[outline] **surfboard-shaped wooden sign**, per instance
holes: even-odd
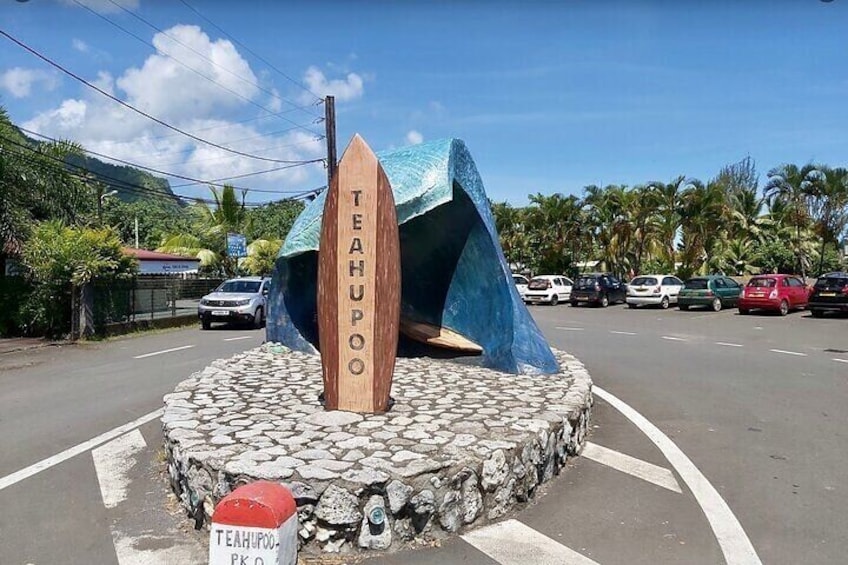
[[[318,270],[318,321],[324,385],[325,409],[369,413],[387,411],[398,342],[400,306],[400,253],[397,217],[390,183],[377,158],[358,133],[351,140],[330,183],[323,213]]]

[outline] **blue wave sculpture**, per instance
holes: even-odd
[[[501,248],[482,181],[470,154],[462,140],[447,139],[376,154],[392,186],[399,224],[401,252],[402,317],[452,329],[483,347],[482,364],[488,367],[515,374],[557,373],[559,368],[548,344],[521,300]],[[267,338],[304,352],[317,352],[317,255],[326,190],[304,210],[294,224],[278,256],[272,281],[267,322]]]

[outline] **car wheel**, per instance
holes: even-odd
[[[579,302],[577,301],[570,301],[570,305],[573,307],[577,307],[579,306]]]
[[[211,328],[211,324],[210,320],[206,319],[201,319],[201,326],[202,330],[208,330]]]
[[[259,307],[256,311],[253,320],[253,327],[257,329],[262,328],[264,312],[262,307]]]
[[[688,311],[689,309],[689,305],[685,304],[679,304],[678,306],[680,310],[684,311]]]
[[[739,314],[742,315],[748,315],[750,312],[750,310],[745,308],[739,308]]]
[[[607,294],[603,294],[601,298],[600,297],[599,305],[603,308],[604,308],[608,307],[609,303],[609,299]]]
[[[823,317],[824,313],[822,310],[815,309],[811,309],[811,315],[816,318],[820,318]]]
[[[630,309],[636,309],[637,307],[637,305],[632,303],[629,303],[627,304]]]
[[[717,312],[721,310],[722,306],[721,299],[717,297],[715,298],[714,298],[711,304],[713,311]]]
[[[663,296],[660,305],[661,309],[668,309],[669,305],[670,302],[668,297],[667,296]]]
[[[787,301],[786,300],[782,300],[779,306],[779,313],[781,316],[785,316],[788,314],[789,310],[789,305]]]
[[[553,294],[550,303],[551,306],[555,306],[558,304],[559,300],[558,296],[557,294]]]

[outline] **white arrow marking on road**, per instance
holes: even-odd
[[[502,565],[525,565],[529,563],[536,565],[599,565],[595,561],[559,543],[516,520],[511,519],[492,525],[484,527],[461,536],[463,540]]]
[[[189,349],[195,347],[195,345],[188,345],[164,350],[163,350],[145,354],[136,356],[135,355],[134,359],[140,359],[159,355],[167,353]]]
[[[583,331],[584,328],[576,327],[557,327],[555,328],[559,330],[572,331]]]
[[[130,481],[129,474],[130,469],[136,464],[135,455],[146,448],[146,442],[137,427],[136,429],[112,441],[93,450],[92,456],[105,508],[113,508],[126,499],[128,485]]]
[[[229,338],[226,338],[222,341],[228,342],[240,340],[249,339],[254,336],[241,336]]]
[[[581,456],[604,465],[652,483],[656,485],[678,493],[683,492],[670,470],[605,447],[587,441]]]
[[[745,347],[741,344],[738,344],[725,342],[716,342],[716,345],[730,347]]]
[[[161,408],[157,410],[128,423],[75,446],[55,455],[45,459],[0,479],[0,491],[8,487],[54,466],[128,432],[154,419],[162,416],[164,410]]]
[[[795,356],[807,356],[807,354],[803,353],[784,350],[776,349],[770,349],[769,351],[771,352]]]
[[[673,441],[658,428],[638,412],[618,398],[600,387],[593,385],[593,393],[610,404],[637,426],[660,450],[688,487],[698,502],[708,521],[721,548],[726,562],[735,565],[762,565],[756,551],[741,525],[725,501],[694,464]]]

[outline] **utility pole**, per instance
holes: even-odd
[[[330,182],[335,175],[337,166],[336,151],[336,124],[335,117],[334,96],[327,96],[325,99],[325,127],[327,146],[327,171],[328,187],[330,186]]]

